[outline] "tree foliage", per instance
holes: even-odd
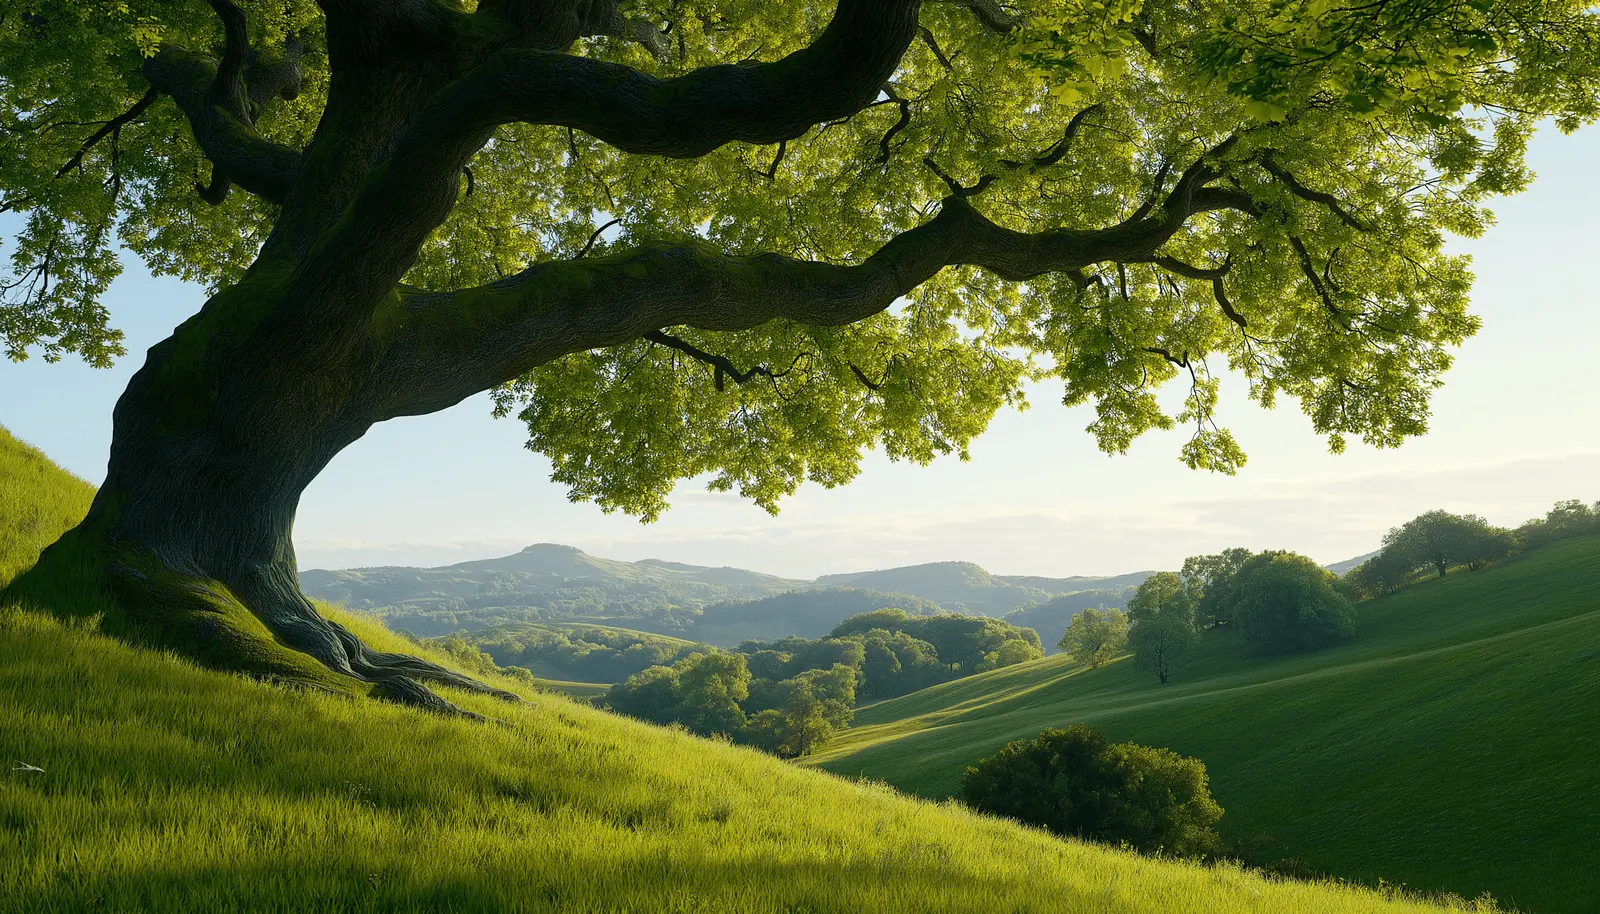
[[[1493,526],[1477,514],[1457,515],[1441,510],[1433,510],[1425,513],[1390,531],[1384,538],[1384,552],[1393,551],[1396,555],[1395,561],[1410,561],[1412,569],[1429,565],[1442,578],[1451,567],[1464,564],[1474,568],[1507,557],[1515,544],[1510,532]]]
[[[1080,723],[1063,729],[1047,729],[1032,739],[1010,742],[996,754],[966,768],[962,798],[975,808],[1040,826],[1059,834],[1181,856],[1199,856],[1218,849],[1218,837],[1213,828],[1224,812],[1210,796],[1204,763],[1169,751],[1128,743],[1112,743]]]
[[[1538,548],[1555,541],[1577,536],[1600,534],[1600,500],[1589,506],[1579,499],[1567,499],[1559,502],[1551,508],[1543,518],[1532,519],[1519,526],[1515,532],[1516,539],[1521,548],[1528,549]]]
[[[1073,618],[1057,646],[1069,654],[1075,662],[1095,668],[1115,657],[1125,649],[1128,643],[1129,623],[1127,614],[1119,610],[1099,610],[1090,608],[1083,610]]]
[[[1173,572],[1159,572],[1145,581],[1128,605],[1128,646],[1134,653],[1136,666],[1157,676],[1161,684],[1166,684],[1173,673],[1185,660],[1198,643],[1193,598],[1183,578]]]
[[[1217,554],[1193,556],[1186,559],[1182,568],[1181,575],[1195,605],[1198,619],[1211,624],[1231,621],[1233,605],[1237,602],[1237,576],[1244,563],[1254,555],[1249,549],[1234,547]]]
[[[291,529],[300,495],[339,451],[388,418],[432,413],[489,390],[499,416],[517,415],[571,498],[655,519],[678,481],[701,477],[770,511],[805,481],[832,487],[852,480],[867,449],[919,463],[958,454],[1032,381],[1054,380],[1066,405],[1092,404],[1097,444],[1118,453],[1149,429],[1187,428],[1179,458],[1192,467],[1233,473],[1245,451],[1216,420],[1221,366],[1241,374],[1259,404],[1291,396],[1335,452],[1352,436],[1385,447],[1427,430],[1428,401],[1459,344],[1475,332],[1467,259],[1445,252],[1445,236],[1482,233],[1489,200],[1527,183],[1522,150],[1536,122],[1553,115],[1565,130],[1594,115],[1598,20],[1580,0],[1242,0],[1030,0],[1020,15],[988,1],[670,0],[104,0],[28,3],[0,13],[0,210],[16,213],[0,295],[0,340],[11,357],[77,355],[105,365],[122,350],[101,298],[126,255],[210,289],[207,305],[154,348],[118,403],[105,483],[74,539],[135,616],[160,617],[167,645],[236,669],[260,663],[292,674],[299,652],[400,700],[450,710],[414,678],[487,690],[442,666],[373,650],[321,616],[298,588]],[[210,581],[270,632],[215,629]],[[938,638],[980,640],[944,630],[921,634],[955,670],[977,669],[994,649],[948,653]],[[15,588],[33,588],[68,562],[60,549]],[[1183,394],[1174,408],[1157,395],[1171,381]]]
[[[1234,611],[1237,630],[1258,653],[1270,654],[1310,651],[1330,646],[1355,636],[1354,612],[1349,600],[1333,588],[1334,576],[1307,557],[1285,552],[1261,553],[1245,564],[1239,575],[1238,602]]]
[[[0,207],[19,213],[0,331],[10,355],[76,353],[104,365],[122,349],[100,298],[126,256],[218,291],[242,280],[268,238],[306,230],[328,242],[357,231],[392,254],[403,280],[360,293],[381,297],[434,289],[429,319],[389,330],[463,337],[512,333],[525,309],[566,298],[580,288],[686,302],[602,317],[561,352],[528,357],[496,381],[499,413],[519,415],[574,497],[654,518],[675,481],[704,474],[770,509],[805,478],[830,486],[852,479],[865,448],[916,461],[965,449],[999,407],[1020,403],[1025,380],[1054,376],[1068,404],[1094,403],[1099,445],[1118,452],[1147,429],[1190,424],[1185,462],[1228,472],[1245,458],[1230,433],[1214,425],[1217,362],[1242,370],[1261,404],[1291,393],[1336,450],[1348,434],[1387,446],[1426,429],[1427,395],[1477,321],[1466,312],[1467,263],[1442,251],[1443,233],[1478,234],[1486,199],[1523,186],[1522,145],[1537,118],[1556,113],[1564,130],[1593,115],[1593,19],[1574,2],[1166,3],[1039,0],[1020,19],[987,3],[840,5],[871,88],[838,80],[829,6],[814,3],[604,4],[523,3],[360,5],[131,0],[30,6],[0,22],[6,84],[0,102]],[[426,93],[390,124],[381,103],[353,113],[351,74],[381,55]],[[750,106],[728,109],[729,62],[783,60],[751,71]],[[1190,393],[1176,414],[1159,407],[1155,389],[1179,377]],[[778,104],[801,79],[820,106]],[[528,9],[548,7],[561,26],[541,35]],[[409,217],[382,221],[384,194]],[[387,47],[382,34],[427,36]],[[571,103],[553,85],[591,94]]]

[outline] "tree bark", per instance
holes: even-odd
[[[423,681],[516,698],[428,661],[370,649],[342,625],[322,617],[300,590],[291,533],[301,494],[333,457],[378,421],[371,357],[346,352],[341,359],[260,319],[277,310],[259,274],[214,297],[201,312],[156,346],[117,403],[107,474],[84,521],[43,555],[37,567],[17,583],[25,594],[31,577],[63,573],[58,564],[90,556],[102,574],[101,586],[122,614],[110,624],[142,641],[181,651],[206,664],[268,678],[326,685],[327,679],[308,673],[302,655],[313,658],[334,675],[370,685],[373,694],[441,711],[467,713],[418,684]]]

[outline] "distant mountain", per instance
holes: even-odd
[[[1381,552],[1381,548],[1366,554],[1323,566],[1327,570],[1337,575],[1342,576]]]
[[[1017,609],[1004,615],[1004,621],[1023,627],[1033,628],[1039,633],[1047,654],[1057,653],[1056,645],[1075,616],[1086,608],[1124,608],[1136,592],[1136,586],[1127,586],[1117,589],[1099,589],[1059,595],[1041,603]]]
[[[333,571],[312,570],[301,573],[302,588],[311,596],[383,615],[391,627],[404,628],[426,637],[505,623],[584,620],[667,634],[679,634],[691,624],[701,606],[721,602],[756,599],[802,587],[806,582],[730,568],[710,568],[661,562],[626,562],[591,556],[571,546],[538,543],[510,556],[465,562],[438,568],[383,567]]]
[[[793,635],[809,638],[822,638],[840,622],[852,616],[885,608],[899,608],[914,616],[935,615],[944,608],[935,603],[912,595],[849,587],[828,587],[789,592],[752,601],[717,604],[705,607],[688,630],[687,638],[723,646],[734,646],[746,640],[770,641]]]
[[[816,638],[855,613],[895,606],[913,614],[926,614],[943,609],[996,616],[1082,591],[1113,592],[1111,597],[1091,596],[1085,606],[1115,598],[1114,592],[1143,579],[1148,572],[1111,577],[997,577],[972,562],[942,562],[840,575],[826,575],[813,581],[789,579],[733,567],[713,567],[650,559],[634,563],[592,556],[570,545],[537,544],[509,556],[469,561],[437,568],[385,567],[307,571],[301,574],[302,587],[311,596],[382,615],[391,627],[406,629],[424,637],[515,623],[583,622],[657,633],[728,646],[749,639],[769,640],[793,634]],[[1055,624],[1051,615],[1042,632]]]
[[[1141,571],[1121,575],[1100,577],[1086,576],[1076,576],[1060,578],[1014,575],[994,575],[995,580],[1029,588],[1039,589],[1051,594],[1065,594],[1096,590],[1118,590],[1129,587],[1136,587],[1155,572],[1149,571]]]
[[[948,609],[961,610],[992,616],[1000,616],[1019,607],[1044,600],[1050,596],[1050,592],[1038,587],[1024,586],[998,578],[974,563],[953,561],[933,563],[854,573],[825,575],[816,579],[812,586],[847,586],[908,594],[930,600]]]

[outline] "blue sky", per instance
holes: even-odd
[[[341,454],[304,496],[295,535],[302,567],[446,563],[510,552],[532,542],[563,542],[600,555],[633,560],[652,557],[802,576],[948,559],[974,560],[997,573],[1066,575],[1177,567],[1186,555],[1234,546],[1295,549],[1327,563],[1372,550],[1386,529],[1430,508],[1475,512],[1507,525],[1541,513],[1559,498],[1600,499],[1600,383],[1595,377],[1600,333],[1600,300],[1590,279],[1600,254],[1600,196],[1590,166],[1600,159],[1600,128],[1570,136],[1541,132],[1529,155],[1539,177],[1529,192],[1497,204],[1498,224],[1483,238],[1454,245],[1475,258],[1475,306],[1485,328],[1463,348],[1435,401],[1430,434],[1389,452],[1353,444],[1345,455],[1331,456],[1290,401],[1267,413],[1244,399],[1239,384],[1225,385],[1222,415],[1251,457],[1235,478],[1188,471],[1177,460],[1183,432],[1148,434],[1125,457],[1101,454],[1083,429],[1094,418],[1089,408],[1063,409],[1057,387],[1036,387],[1029,412],[1001,414],[964,464],[950,457],[925,468],[869,456],[857,481],[839,490],[804,487],[775,519],[736,497],[681,485],[669,514],[652,526],[567,500],[542,457],[523,450],[524,429],[513,420],[493,420],[482,396],[440,414],[385,423]],[[145,352],[204,301],[199,288],[146,275],[132,264],[106,299],[131,351],[113,370],[96,371],[71,358],[57,364],[0,362],[0,423],[92,482],[103,476],[114,401]]]

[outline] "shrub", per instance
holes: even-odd
[[[1201,856],[1217,850],[1220,841],[1214,827],[1224,811],[1210,796],[1204,763],[1166,750],[1129,743],[1112,743],[1083,724],[1046,730],[1033,739],[1015,741],[966,770],[963,786],[964,800],[974,808],[1047,828],[1053,833],[1181,856]]]

